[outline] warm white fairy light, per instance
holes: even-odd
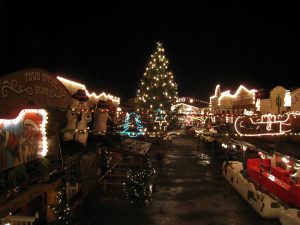
[[[80,83],[75,82],[59,76],[57,76],[57,79],[61,82],[66,86],[70,85],[75,87],[75,89],[81,89],[85,90],[86,93],[88,97],[95,98],[97,100],[101,99],[112,100],[112,102],[113,102],[119,105],[120,103],[120,98],[114,96],[109,94],[107,94],[104,92],[101,93],[97,95],[95,92],[89,93],[89,92],[86,87],[86,86]]]
[[[218,104],[220,107],[221,100],[226,97],[232,98],[236,98],[240,93],[243,90],[247,92],[248,94],[252,95],[253,103],[254,105],[255,97],[255,92],[256,92],[258,91],[254,89],[250,90],[245,87],[242,85],[241,84],[233,96],[231,93],[230,95],[230,90],[228,90],[224,92],[223,91],[218,99]]]
[[[250,110],[244,109],[244,115],[247,116],[253,116],[254,114],[254,112]]]
[[[239,87],[235,93],[234,95],[230,94],[230,90],[225,91],[221,93],[220,90],[220,85],[218,84],[215,89],[215,91],[214,95],[210,97],[210,99],[209,106],[212,107],[212,103],[213,99],[217,98],[218,104],[219,107],[221,104],[221,100],[226,97],[232,98],[236,98],[239,95],[242,90],[246,91],[249,95],[252,95],[252,99],[253,105],[255,102],[255,92],[257,92],[258,91],[254,89],[250,90],[245,87],[246,86],[240,85]]]
[[[243,133],[238,129],[241,128],[245,128],[244,122],[246,121],[242,120],[247,117],[240,116],[236,119],[234,124],[235,130],[239,135],[244,136],[256,136],[277,135],[284,135],[289,132],[291,132],[291,129],[283,129],[283,126],[290,127],[292,123],[288,123],[289,120],[292,115],[295,119],[297,117],[295,116],[300,116],[300,112],[294,111],[296,112],[288,112],[282,115],[273,115],[269,113],[267,114],[262,115],[261,117],[254,120],[253,118],[248,118],[252,125],[256,126],[256,130],[260,130],[261,126],[266,126],[266,130],[269,132],[263,133],[259,133],[253,134]],[[279,128],[279,129],[275,131],[273,131],[273,125],[275,125],[276,124]]]

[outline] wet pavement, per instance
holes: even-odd
[[[200,150],[197,150],[197,139],[181,136],[174,138],[171,147],[167,149],[161,148],[162,149],[155,148],[152,150],[153,158],[153,165],[158,166],[154,156],[157,151],[166,151],[163,170],[155,179],[155,190],[153,202],[147,207],[139,207],[131,206],[123,199],[123,195],[111,192],[106,194],[102,193],[100,187],[93,190],[87,197],[84,205],[85,209],[86,224],[117,225],[123,224],[130,225],[218,225],[279,225],[279,220],[267,220],[260,217],[228,183],[221,175],[220,164],[217,160],[206,155],[204,147],[200,145]]]

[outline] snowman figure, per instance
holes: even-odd
[[[109,108],[104,100],[99,100],[97,107],[95,111],[93,129],[93,133],[97,135],[105,135],[105,134],[107,130],[107,123],[108,119],[111,120],[111,118],[109,114]]]
[[[87,123],[91,121],[92,120],[91,113],[88,107],[88,99],[89,99],[86,95],[86,94],[85,90],[79,89],[78,89],[76,93],[72,95],[72,100],[71,104],[68,109],[66,114],[67,118],[67,124],[65,128],[65,132],[63,137],[64,141],[77,141],[85,145],[88,135]]]
[[[77,127],[77,132],[75,138],[75,140],[84,145],[86,145],[87,139],[89,134],[87,124],[92,121],[92,115],[90,110],[88,107],[87,102],[86,102],[82,104],[82,106],[80,115],[80,119],[78,120]]]

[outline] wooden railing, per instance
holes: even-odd
[[[0,225],[33,225],[35,221],[39,216],[37,212],[36,215],[34,217],[26,216],[18,216],[10,215],[0,219]]]

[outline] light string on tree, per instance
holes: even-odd
[[[152,130],[156,127],[154,123],[155,119],[155,115],[156,110],[160,109],[166,113],[167,117],[170,113],[170,109],[173,102],[174,103],[177,98],[178,93],[177,90],[177,85],[174,81],[174,77],[172,72],[168,71],[168,66],[169,62],[165,55],[165,51],[161,43],[159,41],[156,46],[156,51],[152,54],[148,63],[143,77],[142,78],[137,91],[137,101],[138,105],[137,110],[142,116],[146,126],[147,130]],[[159,127],[162,127],[162,123],[164,123],[164,120],[160,120],[163,122],[159,122]],[[168,120],[172,118],[170,117]]]
[[[56,218],[56,221],[59,223],[57,224],[66,225],[72,224],[72,220],[71,209],[69,203],[67,202],[65,190],[65,184],[63,181],[62,183],[58,185],[56,199],[57,197],[57,203],[53,205],[48,205],[48,209],[49,207],[53,212]]]
[[[152,200],[153,192],[153,183],[152,178],[155,174],[155,170],[152,166],[149,155],[146,155],[145,159],[144,160],[143,166],[136,166],[131,169],[130,170],[127,174],[127,178],[123,184],[123,188],[126,198],[130,203],[131,204],[140,203],[147,206]]]

